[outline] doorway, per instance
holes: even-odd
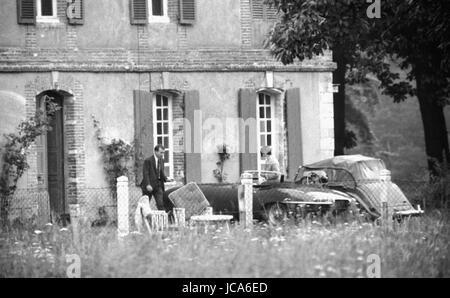
[[[66,189],[65,185],[66,181],[65,143],[64,130],[64,94],[57,91],[47,91],[40,94],[37,101],[40,109],[47,113],[50,102],[58,105],[59,107],[54,116],[50,118],[50,129],[40,137],[37,143],[38,158],[37,162],[38,174],[38,184],[42,187],[47,189],[49,196],[49,205],[53,221],[67,213],[66,198]]]

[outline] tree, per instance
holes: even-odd
[[[344,0],[267,0],[268,3],[277,7],[281,17],[274,26],[266,43],[275,57],[285,64],[293,63],[295,59],[303,60],[321,54],[330,48],[333,52],[333,59],[337,64],[337,69],[334,74],[334,82],[342,86],[334,98],[335,112],[335,133],[337,154],[343,153],[343,145],[345,141],[345,85],[366,81],[368,73],[374,73],[380,82],[384,93],[390,95],[397,102],[404,101],[408,95],[416,95],[419,99],[425,132],[426,150],[429,160],[429,167],[431,175],[438,175],[438,164],[448,163],[450,157],[443,107],[448,100],[450,82],[448,70],[450,61],[449,25],[449,1],[444,0],[410,1],[399,0],[383,1],[382,16],[378,19],[368,19],[367,12],[369,5],[366,1]],[[390,69],[390,61],[397,61],[401,68],[408,71],[407,78],[402,78]],[[411,83],[416,81],[416,87]]]
[[[376,73],[386,93],[392,96],[396,102],[404,101],[407,94],[417,96],[419,102],[425,137],[426,152],[431,176],[440,176],[442,168],[447,168],[450,164],[450,155],[447,130],[444,113],[444,106],[449,104],[450,88],[450,0],[412,0],[406,1],[396,0],[386,2],[383,7],[382,20],[373,27],[374,44],[368,49],[368,53],[382,53],[398,61],[400,67],[407,72],[407,77],[397,82],[383,80],[385,72]]]

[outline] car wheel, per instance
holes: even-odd
[[[270,205],[269,205],[266,210],[266,219],[269,224],[275,225],[279,225],[287,221],[288,217],[288,212],[286,206],[283,205],[279,203],[275,203]]]

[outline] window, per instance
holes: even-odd
[[[257,109],[258,109],[257,113],[258,123],[257,121],[258,140],[259,144],[258,145],[259,151],[265,146],[272,146],[272,155],[276,155],[275,141],[274,124],[273,116],[274,112],[274,99],[271,95],[264,93],[259,93],[258,96]],[[266,162],[263,160],[261,160],[261,157],[258,153],[259,159],[258,163],[259,167]]]
[[[152,22],[162,22],[162,23],[170,21],[168,15],[168,0],[149,0],[149,21]]]
[[[167,177],[168,176],[173,177],[173,147],[172,124],[172,100],[171,96],[164,94],[155,94],[153,107],[154,131],[153,135],[154,141],[154,145],[161,144],[165,147],[164,168]]]
[[[38,0],[36,1],[37,7],[37,21],[40,22],[58,22],[57,11],[57,0]]]

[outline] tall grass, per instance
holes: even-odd
[[[324,226],[317,222],[311,222],[300,225],[291,224],[281,227],[270,227],[266,225],[257,225],[251,231],[232,226],[230,233],[220,228],[206,234],[190,229],[146,236],[131,235],[121,241],[117,240],[116,230],[108,228],[84,230],[82,234],[80,247],[74,247],[70,230],[48,225],[41,231],[22,231],[0,236],[0,277],[66,277],[67,263],[65,257],[69,254],[78,254],[81,259],[81,277],[272,277],[366,277],[369,255],[375,254],[381,257],[381,277],[450,277],[450,218],[447,214],[415,218],[389,229],[369,224],[352,223]]]

